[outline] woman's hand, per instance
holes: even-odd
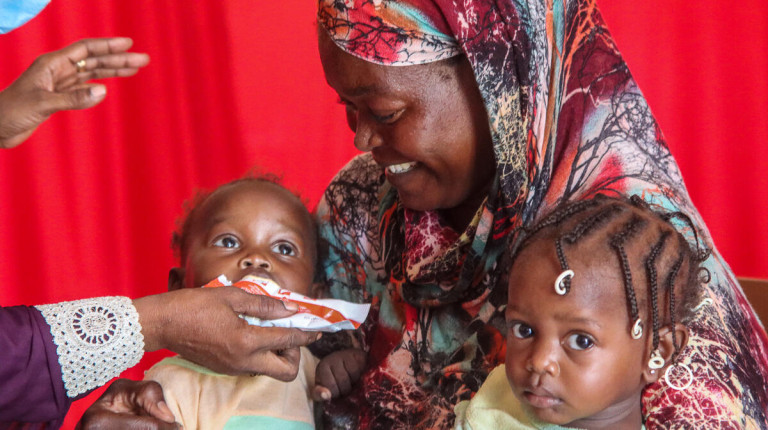
[[[85,411],[76,429],[145,429],[168,430],[181,428],[175,421],[174,416],[165,402],[162,390],[159,384],[153,381],[134,381],[126,379],[118,379],[113,382],[96,402]]]
[[[292,381],[298,373],[300,355],[299,346],[307,345],[320,337],[319,332],[306,332],[296,329],[251,326],[237,314],[244,314],[263,319],[273,319],[286,317],[295,313],[298,307],[269,297],[253,295],[234,287],[183,289],[133,300],[139,315],[145,342],[145,350],[150,351],[165,348],[173,351],[216,372],[228,374],[262,374],[284,381]]]
[[[104,38],[100,39],[83,39],[60,50],[41,55],[10,86],[0,93],[0,148],[10,148],[20,144],[44,121],[55,112],[62,110],[89,108],[101,102],[106,97],[106,87],[101,84],[87,83],[92,79],[132,76],[149,63],[149,55],[142,53],[126,52],[134,42],[128,38]]]
[[[318,364],[316,372],[315,381],[316,385],[313,390],[313,399],[316,401],[327,401],[340,396],[347,395],[352,390],[353,386],[359,379],[367,363],[367,356],[365,352],[359,349],[350,348],[332,353],[322,359]]]

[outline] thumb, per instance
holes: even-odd
[[[250,294],[242,290],[231,287],[236,290],[236,297],[241,297],[233,304],[233,308],[239,313],[262,319],[275,319],[290,316],[298,311],[298,306],[296,303],[284,301],[268,296]]]
[[[85,84],[63,92],[57,93],[57,97],[51,99],[50,113],[62,110],[70,110],[90,108],[100,103],[106,96],[106,87],[101,84]]]
[[[165,401],[161,400],[158,402],[148,402],[143,406],[147,413],[151,416],[169,423],[175,423],[175,417],[173,413],[168,406]]]
[[[327,401],[331,400],[332,396],[331,392],[328,388],[318,385],[313,388],[312,396],[314,400],[320,402]]]

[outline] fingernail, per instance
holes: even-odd
[[[285,307],[287,310],[296,311],[298,310],[298,306],[297,304],[293,302],[283,301],[283,303]]]
[[[326,401],[331,400],[331,394],[328,392],[322,392],[321,394],[321,398]]]
[[[90,94],[92,98],[101,98],[105,96],[106,92],[106,87],[103,85],[97,85],[92,87],[91,86]]]

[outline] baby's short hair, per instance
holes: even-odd
[[[176,222],[176,228],[171,237],[171,247],[175,257],[183,267],[187,257],[189,236],[195,224],[200,209],[211,195],[221,188],[248,182],[273,184],[290,192],[307,208],[307,201],[301,197],[299,193],[284,186],[281,177],[273,173],[249,173],[242,177],[221,185],[211,190],[199,189],[191,199],[183,203],[184,212]],[[325,242],[321,240],[316,219],[311,212],[307,211],[313,230],[313,236],[316,246],[315,252],[316,260],[315,274],[317,274],[322,261],[327,253]]]

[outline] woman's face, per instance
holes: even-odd
[[[484,199],[494,176],[495,168],[493,149],[486,112],[469,64],[464,58],[414,66],[382,66],[359,59],[344,52],[332,42],[326,32],[320,29],[319,50],[327,82],[336,91],[345,107],[349,126],[355,134],[354,143],[359,150],[371,153],[375,161],[383,168],[388,180],[397,190],[404,206],[416,210],[443,210],[452,224],[466,224]]]

